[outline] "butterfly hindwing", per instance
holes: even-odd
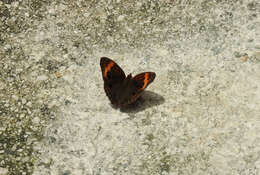
[[[123,82],[126,77],[124,71],[112,60],[106,57],[102,57],[100,60],[100,64],[102,72],[102,76],[104,81],[104,87],[106,94],[109,98],[112,104],[115,102],[115,88],[120,88],[120,84]]]

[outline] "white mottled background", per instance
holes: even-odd
[[[260,174],[260,12],[259,2],[254,0],[234,1],[124,1],[74,1],[70,3],[50,3],[44,19],[36,22],[35,27],[28,35],[29,41],[25,41],[24,48],[30,59],[37,60],[51,59],[60,62],[66,60],[66,64],[59,67],[53,75],[56,85],[51,91],[42,90],[42,94],[50,92],[52,100],[47,107],[57,106],[55,117],[46,124],[44,138],[34,146],[40,154],[35,162],[34,175],[56,174],[67,175],[110,175],[114,174],[131,175],[182,175],[210,174],[215,175],[255,175]],[[155,80],[148,88],[142,100],[138,102],[137,107],[128,111],[122,111],[112,108],[104,92],[99,62],[101,56],[112,58],[128,73],[136,74],[143,71],[154,71],[157,75]],[[44,81],[48,78],[42,73],[37,80]]]

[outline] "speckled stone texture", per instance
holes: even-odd
[[[145,0],[55,1],[14,1],[2,0],[0,4],[0,175],[24,174],[45,175],[171,175],[260,175],[260,3],[256,0],[213,0]],[[145,71],[154,71],[157,75],[155,80],[148,88],[141,99],[127,110],[114,109],[105,95],[99,62],[102,56],[112,58],[128,73],[136,74]]]

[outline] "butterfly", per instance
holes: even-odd
[[[104,89],[106,94],[113,105],[117,107],[121,107],[126,106],[136,101],[140,96],[144,90],[151,82],[155,79],[156,75],[154,72],[144,72],[132,77],[132,75],[130,74],[126,76],[123,70],[112,60],[106,57],[101,57],[100,62],[101,69],[104,82]]]

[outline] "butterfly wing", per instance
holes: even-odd
[[[101,57],[100,62],[101,69],[104,82],[104,87],[106,94],[110,100],[113,105],[116,101],[116,99],[115,92],[116,94],[116,89],[120,87],[120,85],[124,80],[126,77],[124,71],[112,60],[106,57]]]
[[[130,103],[134,102],[140,95],[144,90],[145,89],[147,88],[150,83],[152,83],[156,76],[157,75],[153,72],[145,72],[141,73],[135,76],[132,80],[134,84],[135,88],[136,89],[134,93],[133,92],[130,100]]]

